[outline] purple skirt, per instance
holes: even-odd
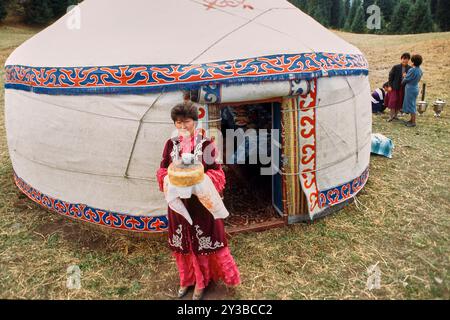
[[[389,98],[387,107],[392,110],[396,111],[397,112],[401,110],[403,106],[404,92],[404,87],[402,86],[403,87],[399,90],[395,90],[393,89],[389,94]]]

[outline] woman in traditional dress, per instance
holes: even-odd
[[[391,70],[389,74],[389,100],[388,107],[390,110],[390,117],[388,121],[398,120],[398,112],[402,109],[404,96],[404,86],[402,85],[402,81],[411,67],[409,66],[409,62],[411,57],[409,53],[404,53],[401,57],[401,64],[395,65]]]
[[[407,122],[406,121],[406,126],[411,127],[416,127],[416,116],[417,108],[416,104],[417,98],[419,94],[419,83],[423,75],[423,72],[420,67],[423,61],[422,55],[413,55],[411,59],[413,66],[408,72],[402,83],[405,87],[405,95],[403,105],[403,112],[411,115],[411,119]]]
[[[228,286],[237,286],[240,282],[240,274],[228,247],[223,220],[217,219],[204,207],[196,196],[192,194],[191,198],[182,200],[193,221],[192,225],[182,216],[168,207],[168,216],[169,224],[168,233],[169,237],[168,242],[176,261],[180,278],[180,287],[178,293],[180,299],[188,293],[188,288],[195,285],[193,300],[201,300],[203,292],[211,280],[216,281],[220,279]],[[164,192],[164,179],[167,174],[167,169],[174,159],[179,157],[183,153],[193,153],[196,158],[198,150],[206,174],[212,181],[219,194],[222,194],[226,182],[224,173],[220,164],[216,162],[217,151],[213,142],[202,135],[201,131],[195,129],[198,119],[198,109],[195,104],[189,101],[185,102],[175,106],[171,112],[171,117],[178,132],[178,136],[167,141],[163,152],[162,159],[157,175],[160,190]]]

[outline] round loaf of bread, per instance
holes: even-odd
[[[178,187],[187,187],[195,185],[202,182],[204,178],[204,168],[201,163],[186,165],[181,162],[177,163],[172,161],[168,168],[168,173],[169,179],[171,184]]]

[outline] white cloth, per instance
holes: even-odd
[[[196,185],[188,187],[179,187],[175,186],[170,183],[168,175],[164,178],[164,192],[165,198],[170,208],[182,216],[192,225],[193,223],[192,219],[189,214],[189,213],[181,199],[189,199],[192,195],[196,195],[205,208],[213,215],[215,219],[223,219],[229,216],[229,213],[224,204],[219,194],[210,178],[205,174],[202,182]]]
[[[279,54],[324,52],[360,54],[360,50],[348,43],[285,0],[258,0],[246,1],[254,9],[247,9],[242,5],[234,5],[245,1],[221,1],[210,10],[204,5],[213,1],[147,0],[84,0],[78,7],[65,15],[53,24],[24,43],[8,58],[6,64],[44,67],[61,66],[105,66],[151,64],[198,64],[242,58],[256,57]],[[180,29],[186,34],[196,34],[196,42],[189,37],[180,37]],[[189,24],[184,22],[189,16]]]

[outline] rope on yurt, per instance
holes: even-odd
[[[318,53],[315,50],[302,41],[287,34],[286,33],[274,28],[261,23],[255,22],[255,20],[269,12],[275,10],[299,10],[296,8],[271,8],[262,12],[256,16],[251,19],[247,19],[247,22],[231,31],[226,34],[213,43],[188,63],[190,64],[194,63],[194,61],[201,57],[204,54],[217,44],[235,32],[239,30],[249,24],[253,22],[259,25],[277,32],[286,36],[300,43],[314,53]],[[233,14],[225,10],[218,9],[219,11],[246,19],[245,17],[239,15]],[[194,0],[189,0],[198,4],[205,5],[204,4]]]
[[[93,172],[85,171],[73,170],[59,167],[45,162],[30,158],[26,156],[19,152],[15,151],[16,154],[29,161],[50,168],[58,170],[67,172],[98,176],[108,177],[115,178],[124,178],[124,175],[105,174]],[[304,174],[316,172],[327,169],[339,163],[348,159],[354,155],[351,155],[337,161],[336,161],[325,167],[311,171],[295,173],[284,173],[280,170],[280,175],[289,176],[297,176],[301,174]],[[157,178],[151,178],[132,176],[128,176],[127,179],[148,181],[155,182]],[[364,146],[359,149],[360,151],[368,144],[367,142]],[[371,142],[371,140],[368,141]]]
[[[328,169],[340,163],[349,159],[355,155],[353,154],[352,154],[340,159],[339,159],[333,162],[327,166],[319,168],[315,170],[305,171],[307,172],[289,173],[291,174],[287,173],[280,172],[281,175],[289,176],[293,176],[297,175],[313,173]],[[371,137],[370,136],[368,140],[361,148],[357,148],[360,153],[370,142],[371,144]]]
[[[81,113],[94,115],[100,117],[115,119],[129,121],[139,122],[141,120],[134,118],[130,118],[115,116],[108,115],[94,112],[90,111],[81,110],[70,106],[66,106],[52,102],[42,100],[35,97],[38,95],[32,96],[26,95],[22,95],[22,97],[26,97],[28,99],[37,101],[53,106],[63,109],[69,110]],[[306,108],[301,109],[303,110],[307,110],[324,108],[332,106],[343,103],[349,101],[353,99],[352,97],[339,101],[335,103],[317,106]],[[174,124],[170,121],[150,121],[142,121],[142,123],[147,124]],[[287,113],[301,110],[299,109],[291,109],[289,110],[283,110],[280,112]],[[220,120],[207,120],[201,121],[205,123],[210,123],[215,122]],[[357,97],[364,93],[364,90],[363,90],[354,96]]]
[[[248,22],[252,22],[256,24],[277,32],[286,36],[300,43],[305,47],[309,49],[312,53],[317,53],[314,49],[309,46],[304,42],[299,39],[296,38],[289,34],[279,30],[275,28],[262,23],[256,22],[255,19],[270,11],[275,10],[299,10],[299,9],[295,7],[290,7],[292,8],[286,7],[282,8],[278,7],[271,8],[262,13],[258,16],[253,18],[254,19],[249,20],[245,17],[217,7],[214,8],[214,9],[229,15],[237,17],[248,20]],[[196,0],[190,0],[190,1],[201,5],[204,6],[204,3]],[[197,56],[196,59],[198,58]]]
[[[362,90],[359,93],[349,98],[333,103],[322,105],[318,105],[306,108],[298,109],[283,110],[280,112],[285,113],[286,113],[298,111],[302,110],[303,111],[315,109],[319,109],[333,106],[352,100],[356,97],[358,97],[364,93],[366,91]],[[366,88],[370,86],[369,84]]]
[[[154,101],[148,108],[141,118],[140,118],[138,127],[134,140],[131,151],[129,157],[126,169],[124,176],[126,178],[128,178],[128,173],[131,162],[131,160],[135,150],[137,140],[143,123],[143,120],[148,113],[155,105],[163,95],[165,92],[164,88]]]
[[[124,178],[124,175],[105,174],[93,172],[85,171],[73,170],[59,167],[45,162],[30,158],[17,151],[13,151],[16,152],[14,153],[25,159],[31,162],[38,164],[42,166],[61,171],[89,175],[106,177],[117,178]],[[128,176],[127,178],[135,180],[141,180],[145,181],[156,182],[156,178],[149,178],[133,176]]]
[[[128,121],[139,122],[139,119],[134,118],[130,118],[115,116],[89,111],[77,109],[76,107],[58,104],[53,102],[47,101],[41,99],[37,99],[36,96],[38,95],[29,96],[31,95],[22,95],[22,97],[26,97],[28,99],[40,102],[48,105],[57,107],[65,110],[69,110],[85,114],[88,114],[100,117],[115,119]],[[147,124],[174,124],[170,121],[142,121],[142,123]]]
[[[249,24],[259,17],[272,10],[273,9],[269,9],[261,13],[253,18],[249,20],[245,23],[227,33],[223,36],[221,37],[205,49],[188,63],[189,64],[191,64],[200,57],[213,47],[232,34],[237,31]]]
[[[140,132],[143,123],[158,123],[171,124],[171,122],[159,122],[155,121],[151,122],[150,121],[144,122],[143,120],[144,118],[165,92],[163,90],[139,120],[137,119],[128,118],[106,115],[93,112],[89,111],[81,110],[74,108],[69,107],[35,98],[27,95],[23,95],[29,99],[37,101],[64,109],[82,113],[87,114],[108,118],[118,119],[128,121],[132,121],[139,122],[139,124],[130,155],[128,161],[126,170],[124,175],[107,175],[90,172],[77,171],[55,167],[43,162],[33,159],[31,159],[21,154],[16,151],[17,154],[28,160],[39,164],[45,166],[62,171],[94,175],[100,176],[117,177],[151,181],[156,181],[155,179],[151,179],[140,177],[133,177],[128,175],[128,172],[132,157],[135,149],[137,138]]]
[[[191,60],[188,64],[192,64],[196,60],[217,44],[230,35],[244,27],[254,21],[258,18],[271,11],[278,8],[271,8],[264,11],[246,22],[242,25],[229,32],[217,40],[205,49],[199,54]],[[134,141],[131,153],[130,154],[126,170],[124,176],[126,179],[128,176],[128,172],[132,157],[133,156],[136,144],[142,125],[143,119],[150,110],[156,103],[164,93],[164,88],[162,91],[140,120],[137,132]],[[273,29],[281,33],[281,31]],[[309,48],[314,52],[316,51]]]
[[[358,144],[359,140],[358,127],[357,122],[358,124],[357,109],[357,105],[355,97],[356,98],[357,97],[352,87],[349,82],[347,77],[345,77],[346,82],[352,92],[353,96],[354,115],[355,136],[355,144],[356,160],[356,164],[360,163],[359,162],[359,151]]]
[[[21,97],[25,97],[28,99],[38,101],[44,104],[45,104],[57,107],[62,109],[69,110],[81,113],[94,115],[96,116],[115,119],[123,120],[128,121],[140,121],[137,119],[129,118],[114,116],[102,114],[90,111],[81,110],[74,107],[64,106],[63,105],[48,101],[45,101],[41,99],[37,99],[36,96],[38,95],[29,96],[31,95],[21,95]]]
[[[30,158],[26,156],[19,152],[15,151],[16,154],[29,161],[50,168],[58,170],[67,172],[98,176],[117,178],[124,178],[124,175],[105,174],[93,172],[85,171],[73,170],[59,167],[45,162]],[[280,175],[289,176],[297,176],[301,174],[313,173],[318,171],[325,170],[339,163],[348,159],[354,155],[351,155],[344,158],[336,161],[325,167],[311,171],[295,173],[284,173],[280,170]],[[151,178],[132,176],[125,177],[134,180],[139,180],[155,182],[157,178]],[[367,143],[359,149],[360,151],[369,143]],[[371,142],[371,138],[370,140],[368,142]]]

